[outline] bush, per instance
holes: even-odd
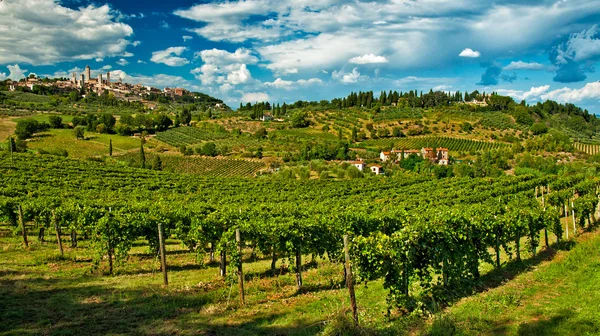
[[[295,128],[304,128],[309,126],[309,122],[308,122],[306,113],[302,111],[298,111],[293,114],[290,119],[291,126]]]
[[[85,128],[82,126],[78,126],[74,128],[74,133],[76,137],[76,139],[85,139]]]
[[[535,123],[530,127],[530,131],[535,135],[537,135],[544,134],[548,132],[548,127],[543,123]]]
[[[54,129],[62,129],[64,125],[63,126],[62,117],[53,115],[49,117],[49,119],[50,127]]]

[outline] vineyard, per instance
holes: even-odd
[[[171,155],[159,155],[162,162],[162,170],[173,173],[196,174],[208,177],[252,177],[260,170],[265,168],[265,164],[259,160],[250,160],[222,158],[181,156]],[[141,166],[140,155],[136,151],[117,157],[120,160],[131,163],[137,166]],[[146,156],[147,163],[151,163],[157,154],[149,152]]]
[[[14,163],[3,153],[0,162],[3,183],[0,189],[0,218],[17,232],[35,231],[42,237],[48,230],[71,232],[73,244],[83,235],[92,250],[94,268],[108,269],[109,274],[129,260],[128,256],[136,241],[143,238],[154,252],[159,250],[158,224],[163,227],[166,237],[176,239],[200,256],[206,253],[219,255],[223,275],[230,269],[242,269],[241,250],[247,248],[272,260],[271,271],[275,272],[277,261],[289,260],[299,291],[311,280],[303,276],[303,256],[311,255],[338,262],[342,259],[343,235],[350,235],[350,254],[360,280],[381,280],[388,291],[388,306],[411,310],[445,302],[448,293],[463,288],[479,278],[486,265],[501,268],[500,251],[520,260],[525,253],[535,256],[539,249],[548,245],[549,233],[561,241],[594,224],[598,202],[598,180],[581,175],[533,177],[528,176],[472,179],[445,179],[444,183],[424,177],[409,179],[364,179],[339,182],[211,179],[103,165],[65,159],[17,154]],[[242,236],[236,244],[235,232]],[[570,219],[561,224],[562,216]]]
[[[177,127],[157,134],[156,139],[172,146],[178,147],[184,145],[191,145],[199,143],[203,141],[208,141],[228,138],[230,135],[226,133],[212,132],[194,127]]]
[[[575,142],[574,145],[575,149],[582,152],[586,153],[590,155],[594,155],[600,153],[600,145],[592,144],[588,144],[577,142]]]
[[[392,138],[388,138],[368,140],[361,143],[360,147],[390,148],[392,147],[398,149],[420,149],[424,147],[431,148],[447,148],[451,151],[472,152],[503,148],[507,147],[507,144],[498,142],[490,142],[457,138],[445,137],[430,137],[425,137]]]

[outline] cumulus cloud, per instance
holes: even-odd
[[[125,66],[130,63],[126,60],[127,59],[122,58],[118,60],[117,63],[118,65]]]
[[[184,42],[188,42],[186,41],[191,40],[194,38],[192,36],[186,35],[184,36],[182,36]]]
[[[579,89],[566,88],[567,87],[549,92],[540,96],[544,100],[554,100],[560,102],[579,102],[590,99],[600,99],[600,81],[588,83],[583,87]]]
[[[150,76],[142,75],[131,75],[121,70],[115,70],[111,72],[111,79],[121,79],[125,82],[135,84],[142,84],[147,86],[151,86],[159,88],[172,87],[181,87],[190,89],[194,88],[194,84],[190,82],[182,77],[164,74],[158,74]]]
[[[150,60],[155,63],[160,63],[165,64],[169,66],[175,67],[179,67],[187,64],[190,62],[186,58],[180,57],[182,53],[188,49],[187,47],[170,47],[165,50],[157,51],[153,52]]]
[[[465,48],[459,55],[461,57],[473,58],[477,58],[481,56],[481,54],[479,51],[475,51],[469,48]]]
[[[298,87],[299,86],[305,86],[312,85],[323,84],[322,80],[318,78],[311,78],[307,80],[303,79],[296,81],[292,81],[284,80],[278,77],[275,81],[271,82],[265,82],[264,85],[270,87],[281,89],[290,90]]]
[[[60,1],[50,0],[29,0],[27,1],[3,1],[0,5],[0,37],[0,64],[12,62],[27,63],[35,65],[46,65],[61,62],[94,59],[102,59],[108,57],[123,56],[126,52],[126,48],[133,43],[126,38],[133,36],[133,29],[128,25],[118,21],[115,12],[107,5],[100,6],[90,5],[76,9],[71,9],[60,5]]]
[[[332,74],[332,78],[339,81],[344,84],[348,84],[357,83],[361,75],[357,68],[354,68],[351,73],[346,73],[342,71],[334,71]]]
[[[241,98],[241,103],[245,103],[265,102],[270,100],[270,96],[266,93],[260,92],[247,92],[249,93],[244,93],[242,97]]]
[[[545,86],[533,87],[529,91],[511,90],[501,89],[497,90],[498,94],[509,96],[513,98],[517,101],[526,100],[537,100],[545,93],[550,89],[550,85],[543,85]]]
[[[252,55],[250,50],[244,48],[240,48],[233,52],[229,52],[225,50],[213,49],[205,50],[195,53],[195,57],[200,58],[205,63],[200,67],[194,69],[190,72],[206,86],[230,84],[224,88],[228,89],[231,86],[246,84],[253,82],[252,75],[246,64],[253,64],[258,62],[258,58]]]
[[[569,36],[568,40],[555,47],[550,54],[550,59],[557,68],[556,76],[554,77],[554,81],[564,83],[578,82],[587,79],[586,73],[590,73],[595,71],[594,65],[600,58],[600,42],[597,25],[593,25],[590,29],[582,31],[578,33],[574,33]]]
[[[14,81],[17,81],[21,79],[26,77],[25,74],[29,71],[26,69],[21,69],[19,65],[15,64],[16,65],[8,65],[7,67],[9,71],[8,75],[5,74],[7,73],[0,73],[0,80],[10,79]]]
[[[354,57],[349,60],[349,63],[358,64],[372,64],[387,63],[388,61],[385,57],[381,56],[375,56],[377,55],[370,53],[372,54],[366,54],[362,56],[358,56]]]
[[[508,71],[521,70],[546,70],[548,67],[542,64],[535,62],[514,61],[509,64],[502,69]]]
[[[201,58],[203,62],[212,64],[217,65],[242,64],[254,64],[258,62],[258,58],[252,55],[250,50],[245,48],[240,48],[232,53],[225,50],[220,50],[215,48],[213,49],[200,51],[195,53],[195,56]]]

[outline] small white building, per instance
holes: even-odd
[[[392,153],[390,152],[382,151],[380,154],[380,158],[382,162],[386,162],[391,159],[390,158]]]
[[[383,174],[383,167],[381,165],[373,164],[368,166],[370,169],[374,174],[379,175]]]
[[[273,116],[274,115],[269,114],[265,114],[261,117],[261,121],[265,122],[266,121],[270,121],[274,119]]]
[[[365,165],[364,161],[358,160],[356,161],[351,161],[350,163],[354,166],[360,171],[364,171],[365,167]]]

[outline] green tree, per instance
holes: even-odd
[[[144,150],[144,141],[142,141],[140,147],[140,154],[141,168],[145,168],[146,166],[146,158]]]
[[[260,159],[264,158],[263,157],[263,147],[261,146],[259,146],[256,153],[256,157]]]
[[[215,156],[218,154],[216,146],[214,142],[208,142],[204,144],[202,148],[202,154],[208,156],[214,157]]]
[[[153,159],[152,165],[152,169],[154,170],[161,171],[162,169],[162,161],[160,157],[160,155],[156,155]]]
[[[32,137],[34,133],[42,129],[39,122],[35,120],[31,119],[18,120],[15,131],[15,133],[18,139],[23,140],[27,139]]]
[[[304,128],[309,126],[309,122],[308,122],[306,113],[302,111],[297,111],[291,116],[290,121],[293,128]]]
[[[54,129],[62,129],[63,127],[63,122],[61,117],[59,116],[53,115],[49,117],[49,119],[50,127]]]
[[[168,130],[169,127],[173,125],[173,121],[165,114],[159,114],[155,120],[157,132],[158,131],[160,132]]]
[[[111,157],[113,156],[113,152],[112,139],[109,139],[109,156]]]
[[[76,137],[76,139],[85,139],[85,127],[81,126],[76,126],[74,130],[74,133]]]

